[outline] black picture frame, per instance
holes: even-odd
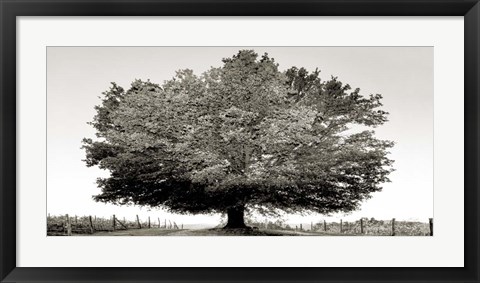
[[[479,262],[479,196],[478,191],[479,129],[479,113],[480,17],[480,5],[478,0],[426,0],[416,1],[386,0],[261,0],[257,1],[249,0],[145,0],[141,1],[129,0],[0,0],[1,23],[0,54],[1,69],[0,122],[0,198],[1,202],[0,276],[2,282],[198,282],[252,282],[256,281],[283,282],[361,282],[385,281],[394,282],[480,282]],[[464,237],[465,249],[465,267],[461,268],[30,268],[16,267],[16,79],[16,16],[151,16],[161,16],[464,16],[465,60],[465,117],[464,139],[465,213]]]

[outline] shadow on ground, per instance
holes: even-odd
[[[141,229],[121,230],[106,232],[97,232],[93,234],[84,234],[84,236],[345,236],[345,234],[337,234],[317,232],[301,231],[274,230],[266,229],[224,229],[220,228],[204,229],[177,229],[173,230],[153,228],[151,229]]]

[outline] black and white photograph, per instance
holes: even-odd
[[[434,186],[433,182],[434,118],[433,46],[308,46],[197,46],[144,47],[140,46],[47,46],[47,86],[47,145],[46,236],[59,236],[351,236],[434,236]]]

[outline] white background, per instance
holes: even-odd
[[[463,17],[442,18],[438,17],[418,18],[406,17],[384,18],[305,17],[301,18],[151,18],[34,18],[22,17],[17,19],[17,67],[17,145],[17,266],[281,266],[463,266]],[[46,170],[46,46],[63,46],[369,46],[434,46],[435,81],[434,108],[434,169],[435,237],[429,237],[45,237]]]

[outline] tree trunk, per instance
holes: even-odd
[[[238,206],[236,207],[232,207],[227,209],[227,213],[228,219],[227,225],[223,228],[247,228],[247,227],[244,222],[244,206]]]

